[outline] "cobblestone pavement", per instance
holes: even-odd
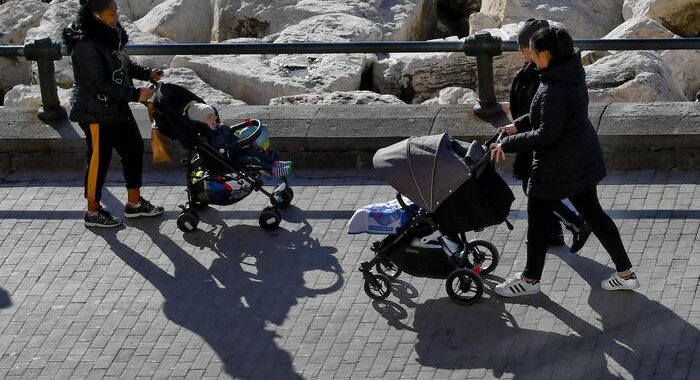
[[[276,232],[262,232],[256,221],[267,200],[257,194],[232,207],[214,207],[201,213],[200,230],[184,236],[176,227],[177,204],[185,199],[180,173],[146,173],[145,197],[167,207],[165,217],[128,222],[125,228],[106,232],[84,229],[81,173],[19,173],[6,176],[0,188],[0,378],[155,378],[328,379],[332,378],[487,379],[495,378],[540,379],[700,379],[700,297],[697,291],[700,275],[700,172],[663,172],[613,172],[599,188],[603,205],[617,223],[643,286],[636,292],[607,293],[599,289],[599,281],[614,271],[610,259],[594,237],[577,256],[564,249],[552,249],[546,264],[541,294],[509,301],[496,297],[491,290],[497,281],[523,267],[526,225],[522,193],[515,182],[511,183],[517,196],[511,217],[516,229],[494,228],[473,235],[491,240],[502,253],[502,261],[492,277],[486,277],[487,290],[482,301],[472,306],[458,306],[448,300],[443,281],[403,276],[393,284],[393,293],[385,302],[372,301],[363,293],[359,262],[371,258],[370,244],[375,237],[345,234],[346,222],[358,206],[392,199],[394,190],[362,172],[303,173],[292,180],[296,195],[293,207],[284,212],[285,220]],[[119,217],[125,195],[117,173],[111,174],[104,201]]]

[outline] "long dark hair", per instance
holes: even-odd
[[[554,63],[560,62],[569,58],[574,55],[575,52],[571,35],[564,28],[551,27],[539,30],[533,35],[530,41],[530,48],[536,53],[544,51],[548,51],[551,55]]]
[[[93,38],[99,40],[108,42],[114,49],[121,49],[128,41],[128,37],[119,23],[117,26],[118,32],[115,39],[115,33],[108,30],[105,34],[104,32],[108,27],[95,18],[94,14],[99,13],[110,7],[115,0],[80,0],[80,8],[74,21],[65,28],[63,32],[63,38],[69,53],[72,51],[77,41],[87,38]]]

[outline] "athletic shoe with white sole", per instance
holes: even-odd
[[[138,205],[133,206],[126,204],[124,214],[128,218],[135,218],[143,216],[150,217],[156,216],[161,214],[165,211],[163,207],[153,205],[142,197],[141,196]]]
[[[613,273],[610,278],[606,279],[601,282],[601,287],[605,290],[613,291],[616,290],[632,290],[637,288],[640,286],[639,282],[635,273],[633,272],[627,279],[620,277],[617,273]]]
[[[94,212],[85,212],[84,223],[85,227],[108,228],[117,227],[122,224],[122,220],[114,217],[108,212],[102,208],[100,208]]]
[[[504,282],[495,287],[495,292],[499,295],[505,297],[515,297],[540,293],[540,285],[538,280],[533,283],[529,283],[523,279],[521,273],[517,273],[515,277],[509,278]]]

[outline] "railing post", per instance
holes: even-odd
[[[493,67],[493,56],[502,54],[501,40],[499,37],[495,37],[486,32],[479,32],[472,36],[469,36],[465,44],[465,54],[472,56],[476,56],[477,64],[477,76],[479,103],[474,109],[474,113],[478,116],[492,116],[505,113],[503,108],[496,98],[495,93]]]
[[[62,59],[61,44],[55,43],[49,38],[42,38],[26,44],[24,48],[24,55],[27,60],[37,62],[42,101],[42,106],[37,115],[39,119],[46,123],[50,123],[62,120],[67,117],[66,111],[60,104],[56,85],[54,61]]]

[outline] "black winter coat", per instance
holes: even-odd
[[[63,32],[64,41],[71,55],[74,74],[75,85],[71,100],[70,120],[77,122],[90,123],[123,122],[133,118],[127,102],[137,102],[139,98],[139,90],[134,87],[132,79],[148,80],[151,70],[131,62],[124,48],[128,41],[128,36],[122,27],[112,28],[88,16],[87,20],[73,22]]]
[[[601,149],[596,132],[588,117],[588,94],[585,81],[585,72],[580,61],[580,55],[576,54],[565,61],[555,64],[540,72],[540,84],[530,108],[530,113],[515,120],[515,124],[518,130],[533,130],[505,137],[500,144],[505,152],[533,151],[532,169],[527,194],[540,198],[551,199],[563,199],[585,191],[598,184],[607,175]]]
[[[510,103],[511,115],[514,120],[529,113],[532,101],[540,83],[539,75],[539,71],[534,63],[527,63],[516,75],[511,86],[510,99]],[[515,178],[523,180],[528,178],[531,170],[532,162],[532,151],[518,152],[514,160],[513,167],[513,174]],[[518,133],[528,132],[526,130],[518,130]],[[518,125],[524,126],[522,122]]]

